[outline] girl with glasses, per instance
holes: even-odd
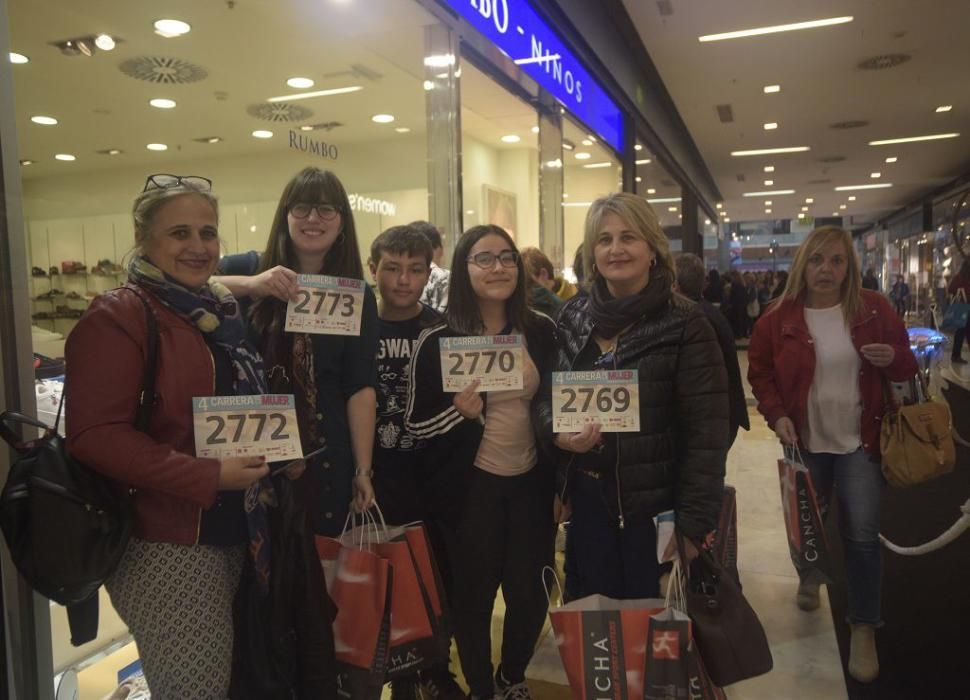
[[[449,303],[444,323],[421,333],[411,365],[411,390],[405,418],[409,432],[428,441],[424,465],[437,502],[432,505],[447,526],[449,566],[453,577],[455,634],[462,666],[473,698],[531,698],[524,676],[545,619],[547,603],[542,581],[542,568],[552,562],[554,541],[552,475],[548,440],[541,440],[536,413],[544,389],[548,393],[555,347],[554,324],[549,318],[527,309],[526,273],[510,235],[497,225],[471,227],[458,241],[451,268]],[[447,337],[520,334],[525,344],[522,389],[480,392],[476,380],[456,394],[443,391],[440,340]],[[493,677],[491,625],[495,596],[501,585],[507,608],[504,625],[501,663]]]
[[[566,550],[566,595],[570,600],[597,593],[619,599],[656,598],[660,593],[656,530],[652,517],[671,508],[676,511],[676,529],[685,536],[689,556],[715,528],[721,506],[729,426],[726,370],[716,335],[699,307],[670,289],[675,277],[669,245],[653,210],[642,197],[620,192],[594,201],[586,217],[583,253],[589,294],[566,302],[559,313],[557,370],[631,369],[638,371],[640,431],[602,434],[595,423],[578,433],[558,433],[554,441],[562,452],[557,478],[557,519],[569,522]],[[549,405],[540,414],[551,424]]]
[[[293,177],[283,190],[273,221],[265,250],[223,257],[220,266],[221,280],[241,298],[249,299],[250,335],[261,345],[272,390],[295,395],[304,454],[326,448],[307,464],[311,498],[311,521],[316,534],[339,536],[352,501],[357,509],[365,509],[373,503],[372,454],[376,417],[378,326],[376,298],[368,285],[364,285],[364,301],[359,336],[284,332],[287,302],[296,297],[298,273],[364,279],[354,220],[346,190],[335,174],[309,166]]]

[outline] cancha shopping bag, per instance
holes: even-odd
[[[832,578],[830,552],[825,533],[823,517],[816,491],[809,470],[803,465],[798,449],[791,450],[786,448],[785,456],[778,461],[782,507],[792,560],[798,572],[807,574],[807,580],[822,583],[830,582]]]

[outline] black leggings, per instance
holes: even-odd
[[[497,476],[474,467],[469,478],[466,505],[455,533],[448,541],[453,576],[455,635],[464,674],[473,695],[490,698],[494,692],[491,650],[491,626],[495,598],[500,585],[506,602],[501,659],[502,675],[511,682],[522,682],[544,623],[548,607],[541,569],[553,562],[555,529],[552,506],[552,484],[538,466],[529,472],[515,476]]]

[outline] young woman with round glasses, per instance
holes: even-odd
[[[282,191],[265,250],[224,257],[220,264],[221,280],[240,297],[249,299],[250,332],[264,353],[271,390],[295,395],[304,453],[327,448],[307,464],[312,496],[312,520],[316,533],[334,536],[341,531],[353,497],[357,509],[368,508],[373,501],[371,473],[376,411],[378,328],[376,298],[368,285],[364,285],[364,298],[359,336],[284,332],[287,302],[296,297],[298,273],[364,279],[355,226],[348,197],[340,180],[331,172],[309,167],[295,175]]]
[[[439,502],[434,505],[450,528],[447,546],[454,583],[455,634],[462,665],[473,698],[530,698],[524,676],[546,616],[547,601],[542,582],[542,568],[553,561],[552,474],[548,441],[541,441],[534,416],[543,383],[547,392],[555,349],[554,324],[549,318],[526,308],[526,275],[513,239],[499,226],[485,225],[471,228],[458,240],[451,268],[449,303],[444,323],[421,333],[411,367],[411,392],[406,413],[406,426],[415,436],[429,440],[426,465]],[[469,382],[462,390],[451,394],[443,389],[441,340],[453,337],[517,335],[523,339],[522,389],[479,392],[479,380]],[[501,663],[493,678],[491,624],[495,596],[501,585],[507,608],[504,625]]]

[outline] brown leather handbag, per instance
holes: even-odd
[[[883,474],[890,485],[896,487],[909,487],[951,472],[954,468],[956,459],[951,413],[946,403],[926,399],[926,388],[921,375],[914,381],[915,397],[925,400],[909,405],[899,406],[887,398],[888,409],[882,420],[880,440]]]

